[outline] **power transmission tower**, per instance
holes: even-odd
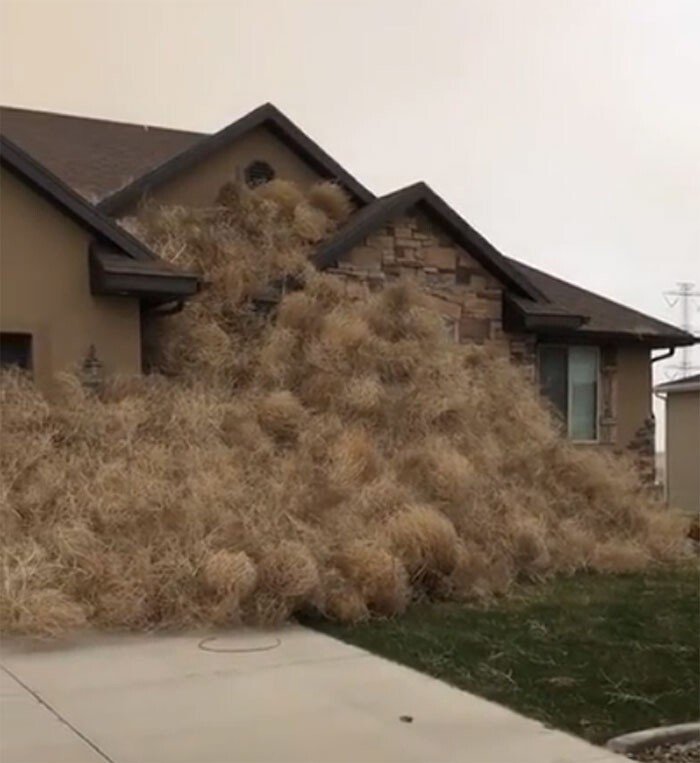
[[[693,333],[693,322],[691,316],[691,307],[700,297],[700,291],[694,290],[695,284],[690,282],[677,282],[677,289],[664,292],[663,296],[667,304],[672,308],[679,304],[681,309],[681,328],[688,333]],[[678,375],[682,378],[690,374],[690,372],[700,367],[691,365],[690,347],[683,347],[680,363],[674,366],[669,366],[668,370],[672,376]]]

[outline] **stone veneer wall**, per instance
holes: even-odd
[[[627,448],[644,483],[651,485],[655,484],[656,476],[655,443],[655,419],[651,415],[637,431]]]
[[[490,343],[508,352],[514,361],[524,366],[533,379],[535,370],[535,336],[504,334],[502,321],[503,288],[495,278],[428,219],[426,215],[416,212],[388,224],[381,230],[369,236],[340,262],[337,268],[330,271],[346,279],[353,288],[381,288],[385,283],[401,280],[409,280],[417,284],[429,296],[435,308],[444,318],[446,329],[455,340],[462,342]]]
[[[600,387],[599,394],[600,398],[599,417],[599,443],[612,445],[618,441],[617,421],[618,367],[617,349],[613,346],[603,346],[600,352]]]
[[[465,342],[489,343],[502,349],[513,361],[522,366],[533,381],[536,377],[536,339],[534,335],[504,333],[502,322],[503,287],[490,273],[420,212],[414,212],[386,225],[383,229],[370,235],[330,271],[345,279],[348,289],[360,292],[382,288],[385,284],[401,280],[414,281],[432,300],[433,306],[444,318],[446,329],[456,341]],[[613,448],[617,442],[618,357],[616,346],[601,347],[599,446]],[[645,481],[653,481],[654,427],[651,419],[637,433],[629,447]]]

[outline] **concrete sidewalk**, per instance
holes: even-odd
[[[201,644],[202,635],[101,637],[52,647],[5,640],[0,657],[0,762],[9,763],[245,763],[254,761],[341,763],[462,761],[472,763],[613,763],[624,759],[421,674],[299,626],[270,632],[236,631]]]

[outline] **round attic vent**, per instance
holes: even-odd
[[[255,160],[245,168],[245,181],[249,187],[255,187],[271,181],[275,176],[274,169],[267,162],[259,160]]]

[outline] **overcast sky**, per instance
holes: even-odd
[[[680,281],[700,282],[700,0],[229,0],[225,2],[126,1],[0,0],[0,97],[4,104],[213,132],[266,100],[275,103],[378,195],[423,178],[504,253],[676,324],[681,313],[666,306],[662,293]],[[700,330],[699,299],[692,312]]]

